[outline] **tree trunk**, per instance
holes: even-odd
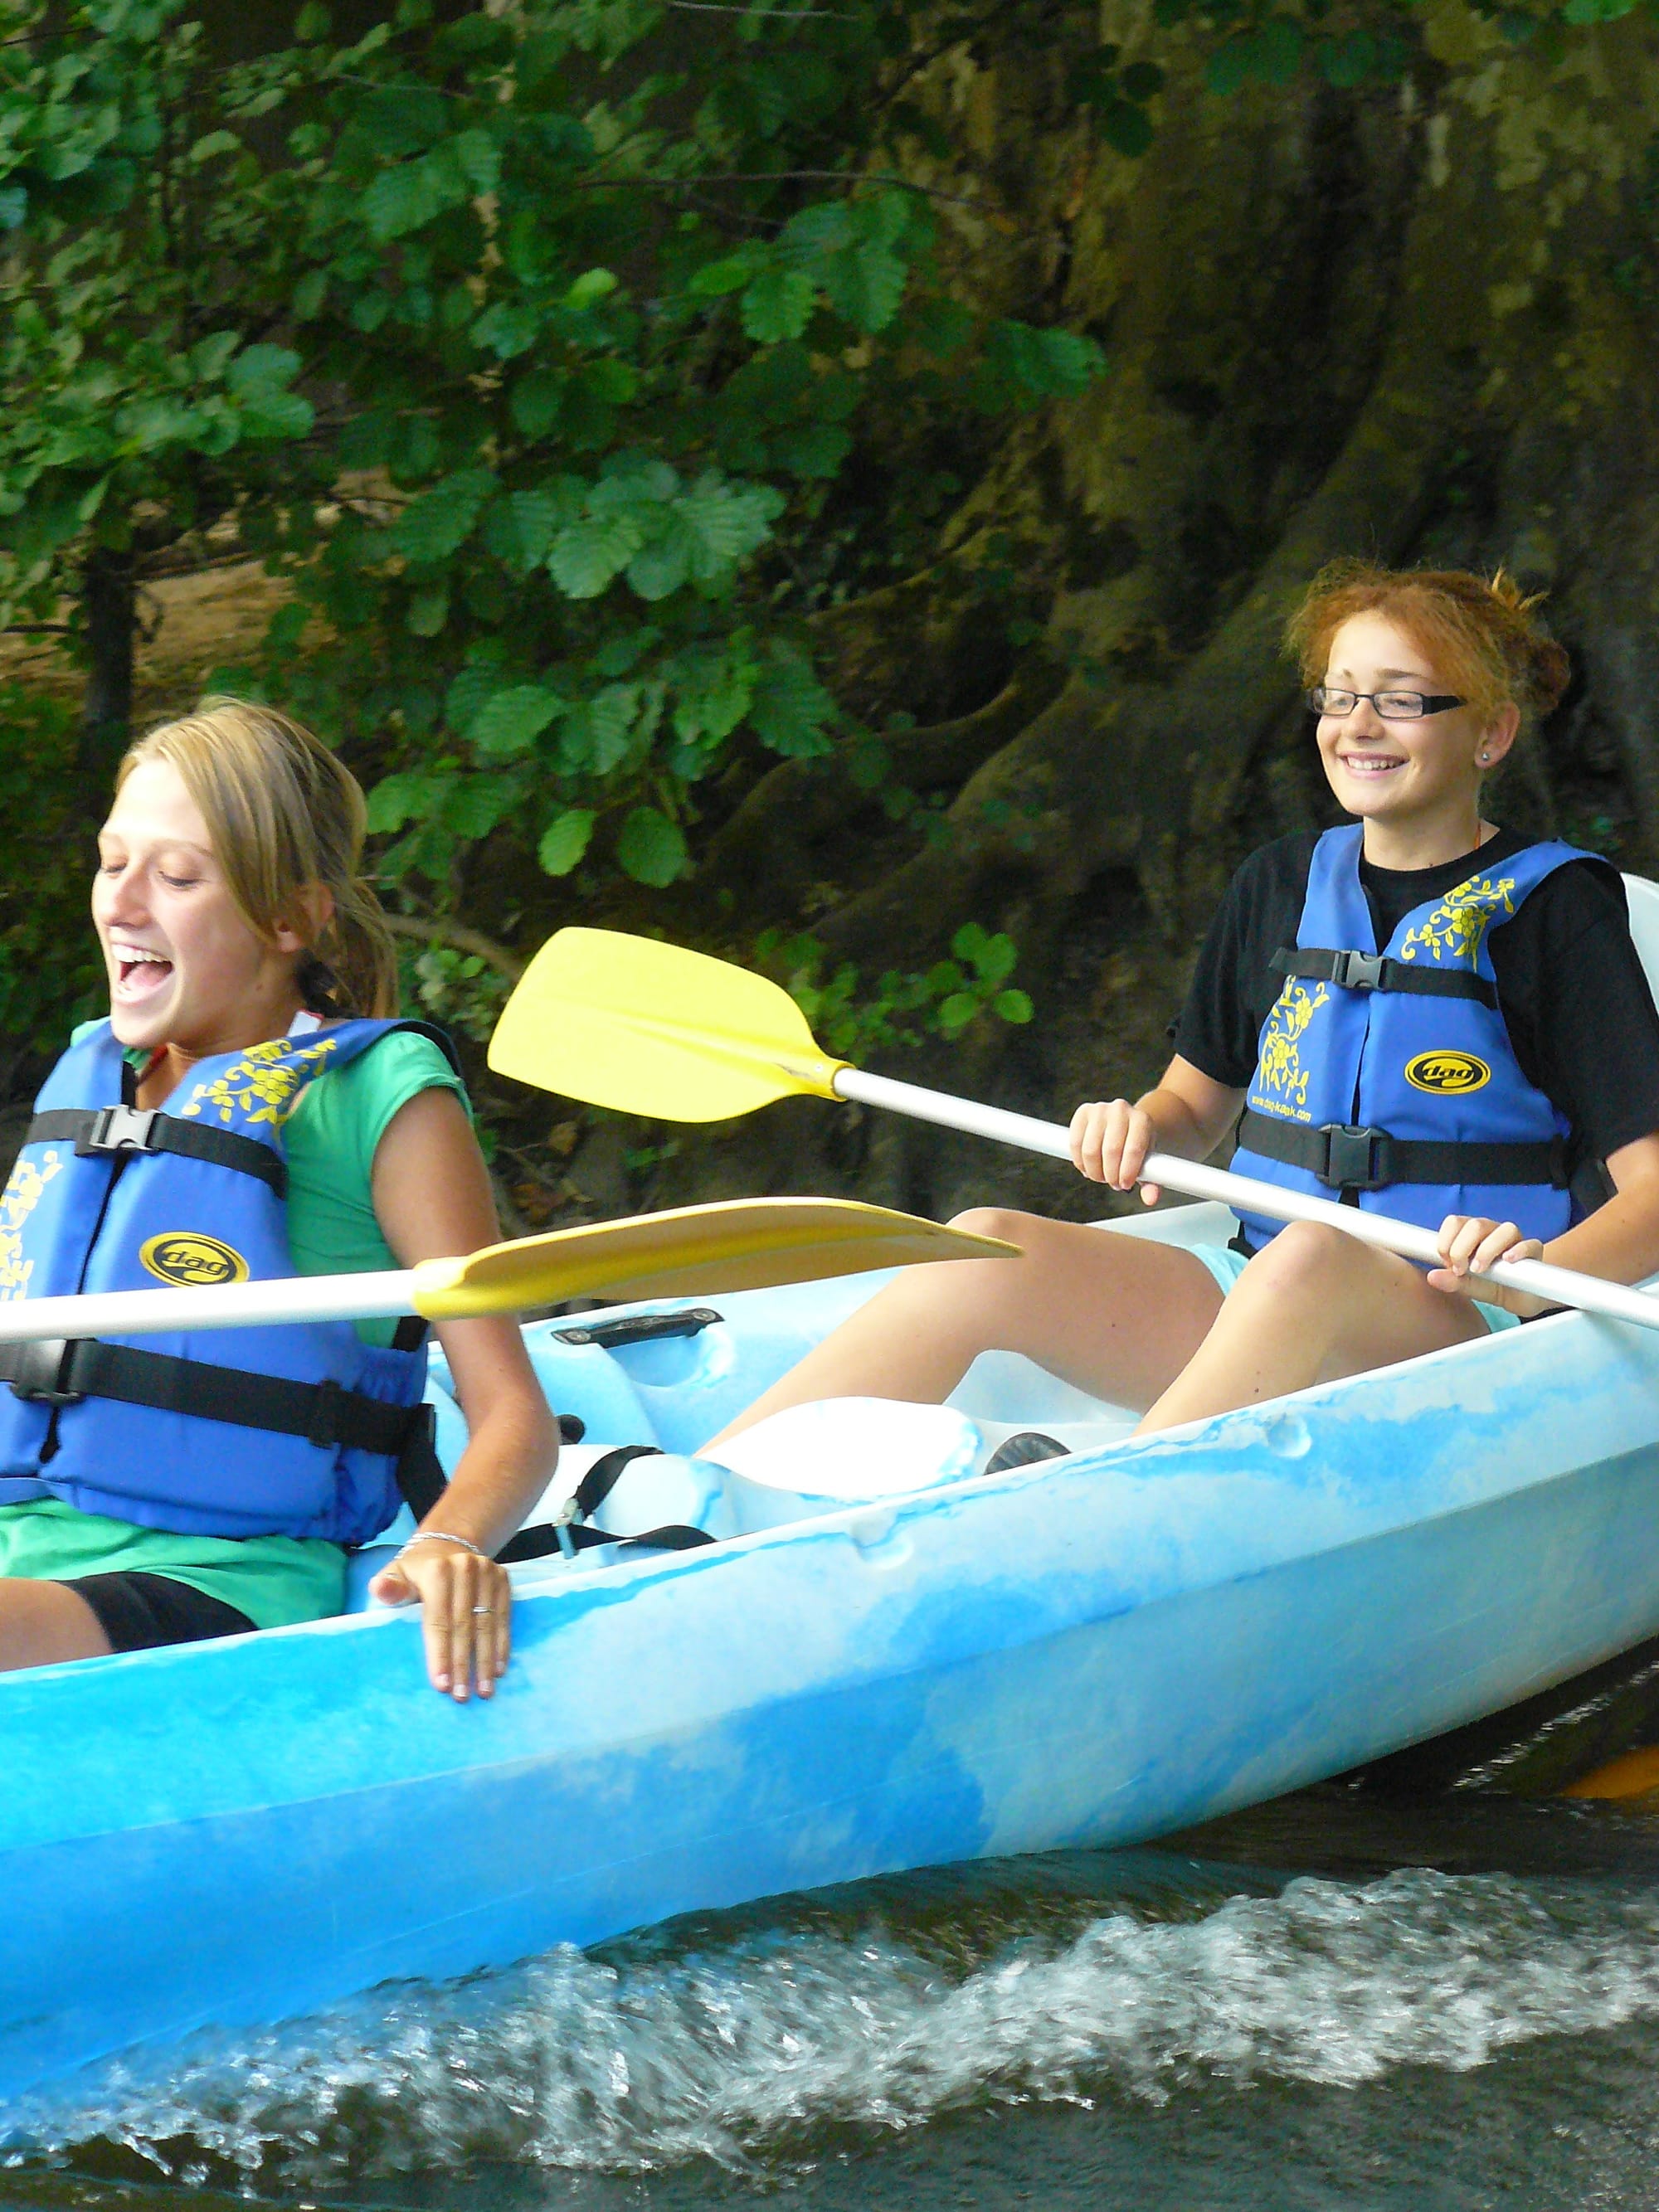
[[[77,770],[83,783],[100,798],[106,796],[113,770],[129,740],[133,702],[134,653],[137,614],[134,562],[131,553],[96,546],[88,556],[82,570],[82,602],[88,659],[77,755]]]

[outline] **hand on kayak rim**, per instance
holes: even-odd
[[[1121,1190],[1133,1188],[1146,1155],[1157,1146],[1158,1131],[1148,1113],[1122,1099],[1081,1104],[1073,1115],[1068,1132],[1073,1164],[1087,1178]],[[1140,1194],[1146,1204],[1156,1204],[1162,1194],[1157,1186],[1145,1185]]]
[[[1429,1272],[1429,1285],[1449,1295],[1478,1298],[1528,1318],[1553,1309],[1548,1300],[1481,1279],[1495,1264],[1540,1259],[1544,1247],[1539,1240],[1525,1237],[1516,1224],[1474,1217],[1450,1216],[1443,1220],[1437,1240],[1443,1265]]]
[[[474,1686],[480,1698],[489,1698],[510,1658],[511,1583],[505,1568],[436,1537],[407,1552],[374,1578],[369,1594],[394,1607],[421,1603],[428,1677],[434,1689],[465,1703]]]

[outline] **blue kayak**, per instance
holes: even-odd
[[[605,1541],[516,1566],[515,1659],[495,1700],[459,1708],[425,1686],[416,1620],[366,1606],[358,1563],[356,1613],[300,1628],[0,1677],[7,1786],[0,1808],[0,1867],[11,1905],[0,1950],[0,2100],[130,2046],[295,2014],[390,1978],[451,1977],[705,1908],[946,1861],[1143,1840],[1308,1784],[1502,1708],[1659,1632],[1659,1336],[1572,1314],[1139,1443],[1128,1418],[1006,1353],[981,1358],[948,1409],[834,1404],[753,1430],[726,1472],[690,1455],[885,1278],[867,1277],[540,1325],[526,1333],[551,1403],[588,1425],[578,1466],[607,1443],[649,1444],[592,1517],[617,1535],[691,1520],[719,1540],[684,1551]],[[1221,1208],[1192,1206],[1102,1231],[1194,1244],[1231,1233]],[[1032,1426],[1068,1445],[1067,1455],[988,1475],[983,1462],[1009,1431]],[[462,1434],[440,1371],[434,1391],[447,1453]]]

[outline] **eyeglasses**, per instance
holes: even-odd
[[[1369,700],[1380,719],[1396,721],[1413,721],[1467,704],[1463,698],[1449,695],[1424,695],[1414,691],[1392,690],[1367,694],[1334,687],[1319,686],[1306,693],[1307,706],[1317,714],[1340,719],[1351,714],[1361,699]]]

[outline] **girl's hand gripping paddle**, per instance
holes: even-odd
[[[662,1120],[692,1122],[731,1118],[788,1095],[817,1096],[866,1103],[1069,1162],[1069,1133],[1064,1127],[861,1072],[823,1053],[790,996],[768,979],[703,954],[618,933],[568,927],[542,947],[508,1000],[488,1051],[493,1070],[585,1102]],[[1432,1266],[1440,1262],[1436,1237],[1428,1229],[1158,1152],[1145,1160],[1140,1180],[1278,1219],[1322,1222],[1358,1240]],[[1659,1297],[1536,1261],[1495,1265],[1481,1279],[1647,1328],[1659,1328]]]

